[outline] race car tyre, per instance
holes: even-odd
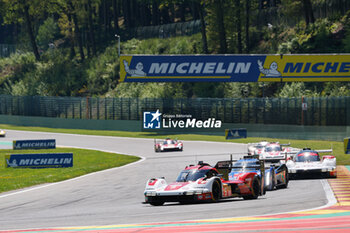
[[[212,200],[213,202],[217,202],[221,197],[221,186],[218,180],[214,180],[212,187]]]
[[[164,204],[164,201],[162,201],[155,197],[147,197],[146,199],[146,203],[148,203],[153,206],[160,206]]]
[[[298,178],[297,177],[297,175],[296,174],[292,174],[288,173],[288,178],[289,180],[294,179]]]
[[[182,200],[178,202],[181,204],[188,204],[192,203],[188,200]]]
[[[164,202],[158,201],[153,201],[148,203],[151,204],[153,206],[160,206],[164,204]]]
[[[267,190],[265,186],[264,185],[263,192],[262,194],[265,195]]]
[[[260,180],[256,177],[255,176],[252,184],[252,193],[248,195],[243,196],[244,199],[247,200],[257,199],[260,193]]]

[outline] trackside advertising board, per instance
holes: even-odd
[[[346,154],[350,154],[350,137],[346,138],[344,138],[344,153]]]
[[[8,167],[17,168],[55,168],[72,167],[73,165],[73,153],[42,153],[40,154],[17,154],[5,155],[5,165],[8,169]]]
[[[287,55],[167,55],[163,56],[149,55],[122,55],[120,61],[120,82],[287,82],[300,81],[307,82],[340,81],[350,81],[350,54],[303,54],[293,55],[289,54]]]
[[[247,130],[243,128],[238,128],[240,129],[226,129],[225,132],[225,138],[226,140],[233,139],[243,138],[247,138]]]
[[[55,149],[56,147],[56,143],[55,139],[50,139],[46,140],[21,140],[13,141],[13,148],[14,150],[29,149]]]

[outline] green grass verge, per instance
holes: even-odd
[[[58,149],[42,150],[23,150],[19,151],[9,150],[0,150],[0,193],[3,192],[27,187],[40,184],[56,182],[69,179],[90,173],[110,168],[117,167],[139,160],[141,158],[134,156],[130,156],[91,150],[67,148],[56,148]],[[59,152],[72,152],[74,157],[73,163],[73,167],[69,168],[44,168],[40,169],[20,168],[5,168],[5,154],[26,153],[57,153]]]
[[[2,125],[0,123],[0,128],[17,130],[34,131],[50,132],[59,133],[64,133],[79,134],[109,136],[127,137],[146,138],[163,138],[167,137],[176,138],[183,140],[213,141],[218,142],[227,142],[223,136],[212,135],[190,134],[180,134],[166,135],[153,133],[141,132],[110,131],[98,130],[90,130],[68,129],[49,128],[39,127],[26,127],[22,126]],[[337,165],[346,165],[350,164],[350,156],[345,154],[344,151],[343,142],[333,141],[307,140],[292,140],[286,139],[266,138],[262,138],[250,137],[245,139],[240,139],[230,140],[230,142],[240,143],[244,143],[257,142],[262,140],[273,141],[278,141],[282,143],[289,143],[290,141],[292,147],[301,148],[308,147],[314,149],[333,149],[333,153],[337,158]]]

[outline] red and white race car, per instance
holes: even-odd
[[[183,151],[183,142],[176,140],[178,139],[173,140],[169,138],[165,138],[167,139],[160,141],[154,140],[154,148],[155,152],[173,151]]]
[[[265,141],[260,141],[262,142],[254,143],[249,143],[248,146],[248,155],[259,155],[265,151],[265,148],[268,143],[269,145],[269,142]]]
[[[168,184],[163,177],[159,178],[153,178],[147,181],[144,193],[145,198],[145,202],[155,206],[163,205],[166,202],[176,202],[185,203],[207,201],[215,202],[222,198],[241,197],[245,199],[255,199],[260,195],[264,195],[264,183],[261,177],[255,172],[248,172],[243,174],[234,180],[224,179],[222,174],[218,174],[220,170],[226,170],[226,175],[231,169],[230,161],[221,161],[214,167],[200,161],[197,165],[190,165],[181,171],[176,181]],[[263,166],[263,164],[259,162],[259,166]]]

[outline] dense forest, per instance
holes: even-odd
[[[143,98],[152,97],[186,97],[190,98],[201,97],[223,98],[238,97],[285,97],[308,96],[350,96],[350,84],[338,82],[330,83],[119,83],[119,62],[117,44],[117,35],[121,40],[121,54],[215,54],[336,53],[350,53],[350,1],[346,0],[45,0],[0,0],[0,49],[5,50],[15,45],[16,52],[7,57],[0,57],[0,94],[17,95],[139,97]]]

